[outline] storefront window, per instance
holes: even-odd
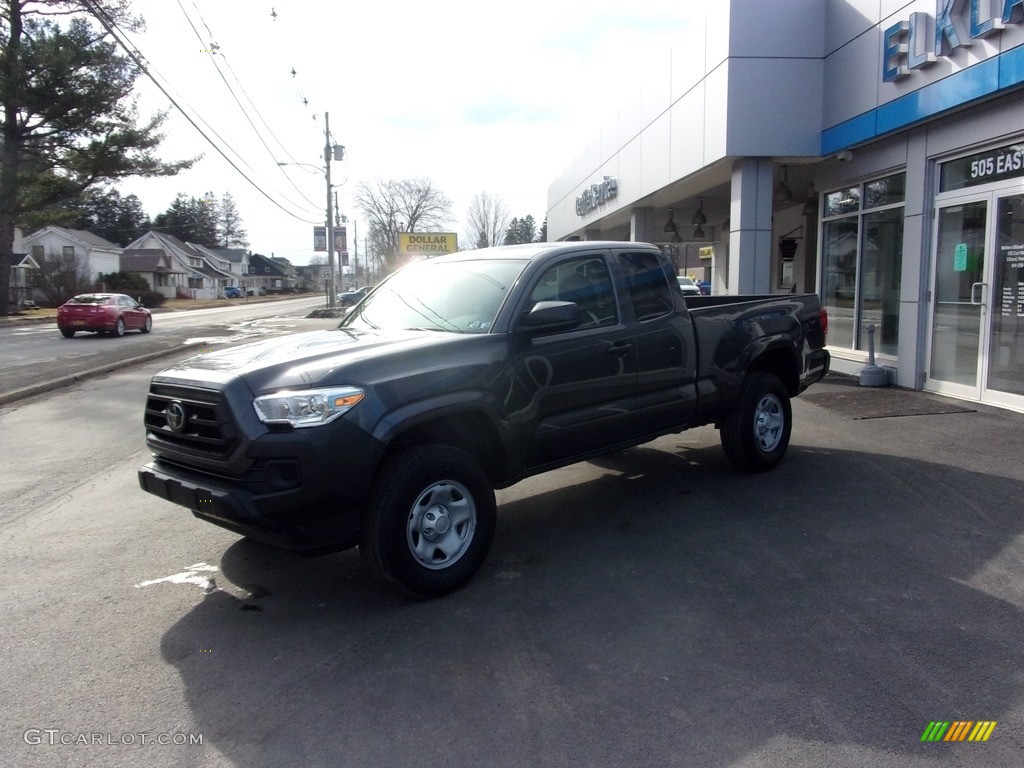
[[[856,217],[824,223],[823,239],[822,287],[821,298],[829,314],[829,346],[853,347],[855,312],[857,244],[858,230]]]
[[[865,184],[865,208],[875,208],[905,201],[905,174],[897,174]]]
[[[869,325],[875,326],[874,344],[876,352],[896,355],[897,350],[900,297],[900,279],[902,267],[903,208],[899,207],[865,215],[863,219],[865,238],[862,254],[860,289],[861,326],[866,330]],[[868,340],[864,337],[860,348],[867,348]]]
[[[859,187],[853,187],[848,189],[835,192],[825,195],[825,216],[827,217],[860,210],[860,191]]]
[[[830,317],[829,344],[833,348],[868,349],[867,325],[873,325],[875,350],[884,354],[896,354],[898,343],[905,187],[905,174],[901,173],[868,182],[860,186],[834,192],[825,196],[825,217],[822,235],[822,276],[821,297]]]

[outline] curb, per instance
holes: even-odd
[[[130,358],[112,361],[99,366],[55,379],[0,393],[0,406],[22,399],[72,385],[94,377],[115,371],[122,368],[156,359],[182,351],[181,347],[173,347],[168,349],[158,350],[150,352]]]

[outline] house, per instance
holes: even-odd
[[[187,273],[183,270],[175,267],[171,256],[161,248],[143,248],[139,249],[126,249],[121,255],[121,271],[138,274],[149,283],[150,287],[167,298],[175,298],[180,291],[187,292]]]
[[[236,276],[217,265],[217,259],[213,259],[195,246],[185,243],[171,235],[151,230],[128,245],[126,250],[160,250],[169,257],[171,269],[184,273],[184,284],[176,284],[177,296],[182,298],[211,299],[219,297],[226,286],[235,284]]]
[[[328,272],[328,266],[321,264],[311,264],[309,265],[302,265],[294,267],[296,275],[298,290],[307,292],[311,291],[316,292],[323,292],[326,288],[326,280],[323,275]]]
[[[80,287],[91,286],[99,281],[102,274],[120,271],[121,247],[85,230],[76,230],[50,225],[24,237],[24,248],[43,272],[73,273]]]
[[[213,259],[220,269],[227,271],[237,276],[238,282],[228,284],[242,286],[242,280],[248,273],[248,263],[249,253],[246,249],[230,248],[212,248],[191,243],[187,244],[207,255],[209,259]]]
[[[249,259],[249,273],[247,277],[247,287],[255,293],[278,293],[291,292],[295,290],[298,282],[295,269],[288,260],[280,257],[267,257],[260,254],[250,254]]]

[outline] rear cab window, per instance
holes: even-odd
[[[672,312],[675,307],[672,287],[670,280],[675,278],[666,271],[665,262],[652,252],[622,252],[617,255],[619,265],[626,287],[628,300],[635,317],[639,322],[663,316]]]

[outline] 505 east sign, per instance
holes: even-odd
[[[958,49],[969,47],[973,41],[1001,33],[1009,25],[1020,25],[1024,19],[1024,0],[937,0],[935,19],[923,12],[910,13],[909,18],[887,28],[882,35],[882,81],[888,82],[896,81],[936,62],[938,56],[949,57]]]

